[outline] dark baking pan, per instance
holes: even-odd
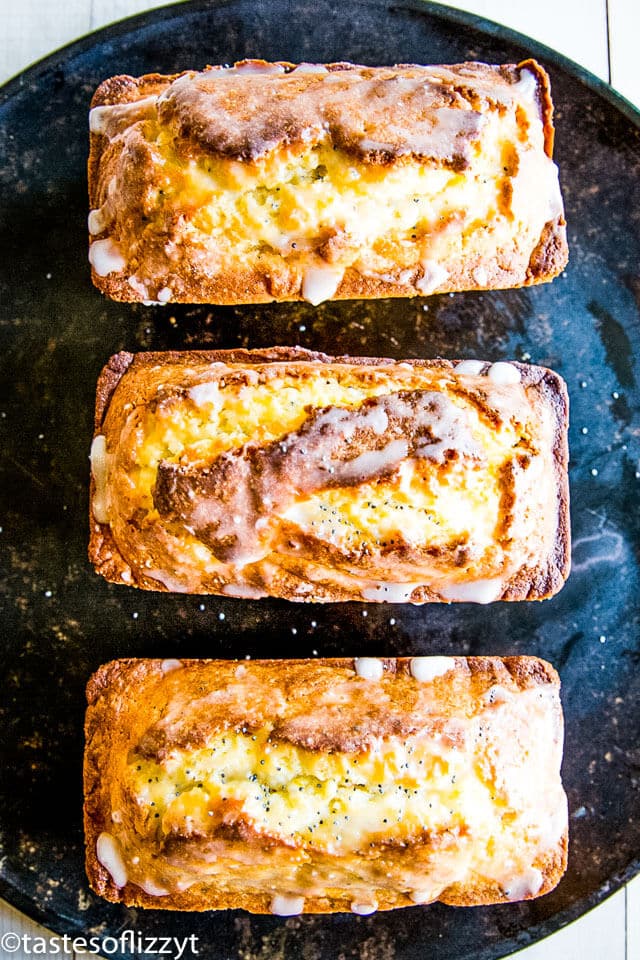
[[[601,83],[544,47],[476,18],[411,0],[301,0],[233,0],[211,3],[195,2],[149,13],[85,38],[25,72],[0,91],[0,365],[3,696],[0,895],[58,932],[115,934],[128,927],[144,935],[197,936],[200,956],[215,958],[393,958],[397,960],[492,960],[550,933],[586,911],[638,871],[640,848],[640,593],[639,574],[640,486],[640,152],[639,115]],[[435,905],[364,917],[345,915],[280,919],[233,912],[198,915],[126,910],[93,897],[84,876],[81,807],[82,730],[85,681],[98,664],[117,656],[308,656],[318,654],[538,654],[553,661],[561,673],[567,725],[564,774],[570,802],[571,848],[568,872],[554,893],[530,903],[464,910]],[[554,599],[541,603],[409,607],[344,604],[311,607],[286,603],[146,594],[108,584],[94,575],[86,560],[88,460],[95,381],[102,364],[117,350],[293,344],[354,354],[532,359],[555,369],[567,379],[572,403],[571,472],[574,569],[566,588]],[[107,302],[91,286],[86,255],[86,197],[87,109],[98,81],[115,73],[169,72],[247,57],[316,61],[348,59],[363,63],[517,61],[533,54],[549,67],[557,110],[557,153],[567,210],[572,259],[565,275],[549,285],[523,290],[376,302],[228,307],[148,307]]]

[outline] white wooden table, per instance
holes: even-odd
[[[640,0],[465,0],[454,0],[445,5],[460,8],[496,21],[530,36],[561,52],[611,84],[629,100],[640,107],[640,74],[637,63],[640,28]],[[165,0],[0,0],[0,83],[46,54],[88,32],[121,18],[164,4]],[[640,876],[588,914],[551,937],[517,954],[520,960],[640,960]],[[6,931],[46,936],[46,932],[0,900],[0,936]],[[30,955],[23,951],[5,952],[0,946],[0,960],[23,960]]]

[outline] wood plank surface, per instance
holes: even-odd
[[[505,25],[548,46],[573,60],[603,79],[608,81],[607,17],[605,0],[450,0],[440,0],[444,5],[468,11]],[[631,3],[639,0],[627,0]]]
[[[607,0],[611,70],[611,84],[625,97],[636,106],[640,106],[640,72],[638,68],[638,45],[640,38],[640,0]],[[639,953],[629,960],[636,960],[640,957]]]

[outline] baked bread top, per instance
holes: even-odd
[[[314,304],[332,298],[407,296],[454,290],[517,286],[551,279],[561,271],[567,258],[562,202],[553,157],[552,107],[547,73],[534,61],[496,67],[473,62],[452,66],[365,67],[346,63],[297,65],[254,60],[172,76],[114,77],[101,83],[92,101],[89,169],[91,260],[94,283],[111,297],[123,300],[236,303],[304,299]]]
[[[88,873],[93,888],[106,898],[136,905],[193,910],[241,907],[256,912],[294,913],[348,910],[363,913],[437,899],[459,905],[526,899],[546,892],[558,882],[566,863],[567,809],[560,778],[562,722],[556,671],[538,658],[479,658],[421,657],[413,659],[255,661],[123,660],[104,665],[89,682],[85,762],[85,819]]]
[[[479,63],[429,67],[407,64],[385,67],[360,66],[348,63],[314,64],[245,60],[230,67],[218,66],[172,76],[151,75],[144,78],[148,97],[141,101],[136,80],[128,77],[114,77],[100,85],[92,103],[91,132],[112,137],[154,111],[159,121],[176,139],[191,141],[191,147],[236,160],[257,160],[288,145],[297,147],[328,137],[332,145],[374,163],[384,163],[410,156],[433,160],[455,170],[469,168],[483,123],[481,109],[496,104],[508,109],[528,98],[544,101],[544,88],[538,89],[539,72],[530,60],[525,65],[494,67]],[[544,103],[545,151],[551,156],[553,133]]]
[[[109,579],[151,589],[251,597],[269,595],[298,600],[360,600],[402,602],[540,599],[559,590],[568,572],[567,397],[561,378],[544,368],[519,364],[417,360],[402,362],[372,358],[334,358],[292,347],[267,350],[117,355],[105,369],[99,383],[92,460],[92,528],[90,555],[99,572]]]

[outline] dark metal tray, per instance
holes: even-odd
[[[638,388],[640,345],[640,142],[638,114],[601,83],[552,52],[490,23],[417,1],[233,0],[211,3],[195,2],[149,13],[85,38],[30,69],[0,90],[0,443],[0,525],[3,666],[0,895],[58,932],[115,934],[126,926],[151,935],[198,935],[200,956],[214,958],[393,958],[397,960],[494,959],[557,929],[592,906],[638,870],[640,851],[640,583],[640,398]],[[89,892],[83,869],[81,776],[84,682],[100,663],[117,656],[301,656],[318,654],[539,654],[553,661],[561,673],[567,725],[564,774],[572,815],[569,871],[555,892],[531,903],[462,910],[435,905],[364,917],[260,918],[237,912],[197,915],[129,910],[103,902]],[[94,575],[86,560],[88,459],[96,376],[109,355],[120,350],[296,344],[357,354],[531,359],[557,369],[567,380],[572,401],[571,458],[574,569],[560,596],[543,603],[472,606],[314,606],[149,594],[109,585]],[[557,111],[557,150],[569,226],[571,261],[565,276],[544,287],[498,293],[473,293],[413,300],[240,307],[145,307],[107,302],[91,286],[86,255],[87,104],[98,81],[116,73],[168,72],[251,56],[313,61],[348,59],[363,63],[517,61],[534,53],[550,70]]]

